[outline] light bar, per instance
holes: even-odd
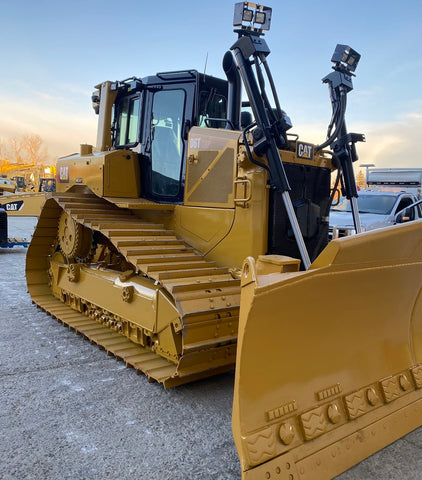
[[[257,31],[270,30],[272,8],[245,1],[243,2],[239,2],[235,4],[234,13],[233,26],[237,28]]]

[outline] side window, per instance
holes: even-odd
[[[402,210],[406,208],[412,204],[412,199],[410,198],[405,198],[401,200],[397,208],[396,209],[396,214]],[[415,207],[408,212],[409,214],[409,218],[410,220],[414,220],[415,218]]]
[[[165,196],[175,196],[179,194],[182,162],[184,150],[184,143],[182,138],[185,100],[186,95],[184,90],[164,90],[155,93],[153,99],[151,132],[152,136],[152,151],[151,155],[152,169],[152,193]]]
[[[210,121],[206,123],[205,120],[209,118],[216,118],[227,119],[227,102],[225,97],[216,93],[212,91],[201,91],[199,99],[199,115],[198,126],[203,127],[209,126],[213,128],[226,127],[222,122],[214,121]]]
[[[400,200],[399,204],[396,209],[395,213],[397,213],[404,209],[405,208],[412,204],[412,200],[409,198],[404,198]]]
[[[140,99],[139,97],[125,97],[121,102],[119,106],[119,113],[117,129],[116,142],[115,141],[116,146],[122,146],[136,143],[138,139],[137,137],[139,129],[139,121]]]

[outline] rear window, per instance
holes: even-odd
[[[116,140],[116,146],[121,146],[133,144],[138,141],[139,121],[140,97],[127,97],[122,99],[118,107],[118,118]]]

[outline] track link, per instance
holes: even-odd
[[[207,261],[202,255],[161,224],[143,220],[129,210],[120,208],[96,195],[87,193],[54,194],[46,203],[39,219],[28,253],[26,269],[27,273],[28,289],[34,303],[62,323],[135,369],[147,375],[148,380],[162,382],[166,388],[233,369],[235,360],[240,294],[240,282],[232,276],[227,268],[218,267],[214,262]],[[58,220],[64,210],[77,222],[103,235],[135,270],[138,275],[149,278],[163,286],[173,300],[181,319],[182,351],[177,364],[157,354],[148,347],[144,347],[64,304],[53,296],[49,283],[48,269],[51,256],[57,242]]]

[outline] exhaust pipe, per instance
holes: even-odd
[[[109,150],[112,146],[111,130],[112,108],[117,94],[117,90],[111,91],[111,81],[107,81],[95,87],[97,90],[93,95],[93,107],[95,111],[99,116],[98,120],[97,139],[96,147],[98,151],[103,152]]]
[[[240,123],[241,97],[241,78],[231,52],[228,50],[224,56],[222,65],[228,81],[228,119],[232,124],[235,130],[241,130]],[[227,128],[231,128],[228,123]]]

